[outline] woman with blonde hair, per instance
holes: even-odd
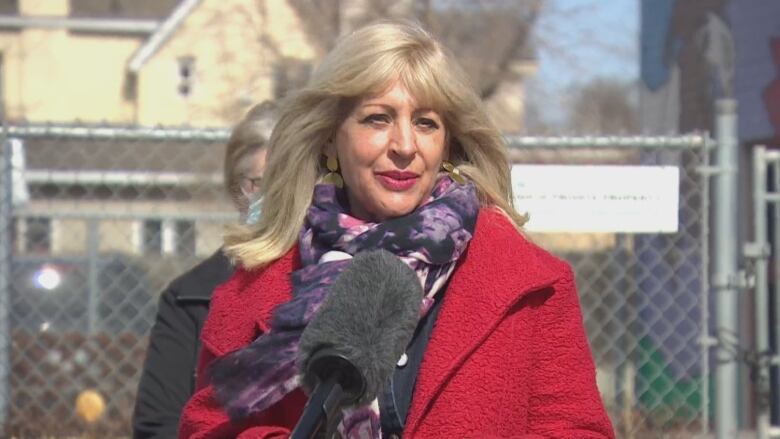
[[[179,438],[285,438],[300,418],[306,398],[295,362],[302,332],[317,312],[335,279],[358,253],[378,249],[389,250],[416,272],[424,292],[417,329],[384,392],[368,404],[343,409],[338,435],[351,438],[408,437],[517,437],[608,438],[614,436],[595,384],[595,370],[585,333],[572,273],[567,265],[525,239],[520,231],[524,218],[513,209],[506,146],[459,67],[437,41],[418,26],[380,22],[345,36],[321,63],[306,86],[286,99],[269,143],[268,166],[260,190],[267,207],[258,223],[227,236],[225,249],[241,266],[230,280],[217,290],[203,331],[199,389],[185,407]]]

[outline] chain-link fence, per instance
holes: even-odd
[[[670,166],[679,169],[679,199],[677,232],[659,233],[530,233],[532,238],[570,263],[575,271],[585,323],[598,369],[600,389],[619,438],[694,437],[708,433],[710,412],[710,375],[707,343],[709,306],[708,301],[708,263],[709,155],[712,142],[704,136],[695,135],[676,138],[518,138],[513,141],[513,161],[520,163],[583,165],[652,166]],[[522,203],[517,203],[517,209],[523,211]]]
[[[128,437],[134,399],[150,328],[154,320],[157,295],[173,278],[219,248],[223,226],[239,218],[222,187],[221,168],[226,131],[49,127],[8,129],[5,157],[12,169],[4,174],[3,225],[2,291],[9,315],[2,337],[6,344],[1,369],[10,372],[3,388],[5,437],[72,437],[87,433],[100,437]],[[105,409],[97,422],[87,423],[75,410],[77,396],[92,389],[104,399]]]
[[[129,436],[129,418],[158,294],[170,280],[219,247],[223,225],[238,219],[221,186],[221,162],[227,131],[194,130],[51,127],[12,127],[5,130],[2,191],[0,195],[0,378],[0,420],[8,437]],[[679,227],[676,233],[530,233],[531,238],[572,263],[575,270],[587,329],[599,371],[599,385],[619,438],[659,437],[661,433],[686,437],[708,430],[710,388],[707,349],[700,341],[707,338],[707,275],[708,177],[699,170],[707,168],[710,142],[702,135],[673,138],[629,138],[511,139],[513,162],[527,164],[667,165],[680,169]],[[95,423],[87,423],[75,413],[75,399],[85,390],[95,390],[105,399],[106,411]]]

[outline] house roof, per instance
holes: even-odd
[[[0,14],[7,15],[17,15],[19,10],[18,0],[0,0]]]
[[[70,0],[70,12],[68,17],[42,16],[20,16],[18,0],[0,0],[0,28],[5,29],[44,28],[63,28],[77,32],[96,32],[126,34],[151,34],[159,29],[161,22],[170,16],[181,0]]]
[[[66,29],[70,31],[81,32],[113,33],[114,34],[150,34],[158,28],[159,22],[152,20],[128,19],[114,19],[108,20],[104,19],[84,18],[38,17],[32,17],[13,15],[0,15],[0,29],[11,29],[15,30],[29,28],[53,28]]]
[[[77,18],[123,19],[146,20],[154,20],[161,21],[167,18],[181,1],[179,0],[70,0],[70,18]],[[10,2],[7,0],[0,0],[0,6],[4,2]],[[12,4],[14,0],[9,0]]]
[[[132,73],[137,73],[150,57],[151,58],[175,32],[184,20],[190,13],[200,2],[200,0],[182,0],[160,25],[157,29],[133,55],[128,64],[128,70]]]
[[[70,0],[70,13],[68,18],[75,19],[125,20],[139,20],[159,22],[169,17],[181,0]],[[19,18],[19,0],[0,0],[0,15]]]

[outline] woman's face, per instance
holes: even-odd
[[[380,95],[368,97],[359,101],[338,128],[333,144],[325,153],[332,155],[334,146],[353,215],[366,220],[379,221],[404,215],[414,210],[430,195],[441,165],[447,154],[446,132],[441,115],[431,109],[420,106],[401,82],[397,81]]]
[[[249,203],[257,196],[266,165],[267,148],[262,148],[247,154],[241,158],[239,166],[239,173],[238,182],[242,198],[236,201],[242,214],[246,214],[246,209]]]

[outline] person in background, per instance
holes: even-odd
[[[595,368],[585,331],[572,271],[568,265],[527,240],[520,231],[525,218],[513,209],[507,146],[460,67],[437,41],[415,24],[378,23],[347,34],[323,60],[307,84],[284,102],[269,142],[268,167],[259,193],[272,208],[264,211],[258,223],[226,237],[226,252],[239,263],[232,278],[217,288],[203,331],[197,390],[184,409],[178,437],[191,439],[224,438],[253,439],[287,437],[298,421],[307,400],[296,361],[302,333],[318,311],[334,281],[358,253],[380,249],[393,253],[415,272],[424,291],[417,330],[383,392],[367,404],[344,408],[338,427],[338,437],[376,439],[381,437],[438,438],[614,438],[614,433],[596,386]]]
[[[148,349],[138,388],[132,422],[134,439],[175,438],[182,408],[194,391],[196,361],[200,346],[199,335],[208,311],[213,290],[231,276],[234,269],[224,251],[220,248],[211,256],[171,282],[160,296],[155,323],[151,331]],[[266,162],[266,141],[273,110],[271,103],[263,103],[254,107],[234,129],[227,144],[224,159],[224,182],[226,190],[241,216],[241,222],[256,221],[260,204],[257,196]]]

